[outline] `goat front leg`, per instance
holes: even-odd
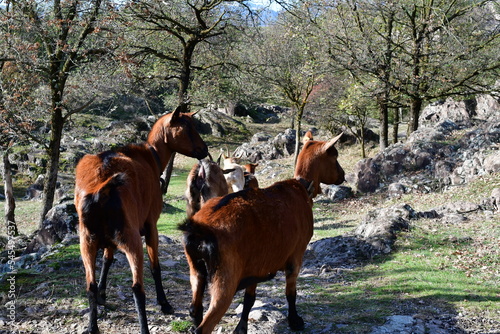
[[[158,234],[156,228],[152,228],[152,229],[148,235],[146,235],[146,242],[151,272],[154,279],[157,298],[157,301],[161,308],[161,311],[165,314],[174,314],[174,308],[170,304],[167,299],[163,288],[161,276],[161,270],[159,262],[158,253]]]
[[[250,311],[253,306],[256,299],[256,284],[246,288],[244,297],[243,308],[242,314],[239,322],[234,332],[232,333],[239,334],[246,334],[248,329],[248,319]]]

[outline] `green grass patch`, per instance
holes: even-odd
[[[184,193],[186,188],[186,181],[189,171],[184,169],[176,170],[173,174],[170,181],[167,194],[164,197],[164,207],[157,224],[159,234],[163,234],[171,237],[178,238],[181,236],[181,232],[177,228],[178,224],[184,221],[186,217],[186,201],[184,197]]]
[[[379,305],[391,306],[385,311],[391,313],[400,311],[402,305],[406,305],[408,314],[413,314],[411,309],[422,309],[422,305],[434,305],[428,311],[436,315],[444,311],[455,313],[462,309],[478,312],[486,311],[500,316],[500,277],[497,270],[500,266],[499,252],[495,247],[495,240],[500,239],[500,230],[491,228],[495,222],[466,223],[447,226],[440,225],[434,220],[418,220],[411,232],[400,234],[396,244],[398,250],[391,255],[379,258],[369,265],[354,270],[348,279],[352,284],[348,290],[352,292],[358,290],[365,291],[364,299],[369,310]]]
[[[175,332],[188,332],[193,325],[191,321],[185,320],[175,320],[171,322],[171,324],[172,330]]]

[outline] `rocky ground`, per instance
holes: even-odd
[[[426,212],[416,212],[409,205],[398,204],[388,208],[371,211],[351,232],[334,238],[320,239],[312,243],[306,253],[298,287],[299,291],[298,306],[306,323],[305,333],[356,333],[346,331],[347,324],[333,321],[331,315],[344,312],[333,307],[334,293],[325,296],[319,289],[332,292],[336,286],[351,284],[344,278],[347,272],[371,262],[368,258],[376,254],[389,253],[398,231],[422,217],[434,217],[444,222],[452,220],[481,220],[487,212],[478,214],[479,207],[467,207],[450,205]],[[84,331],[88,318],[87,300],[84,296],[84,272],[78,255],[72,257],[68,249],[76,249],[77,238],[69,238],[60,245],[51,249],[45,259],[36,263],[37,274],[18,275],[15,328],[9,321],[8,314],[3,309],[0,318],[0,333],[80,333]],[[463,312],[434,309],[441,307],[422,301],[407,301],[400,305],[401,312],[388,316],[384,323],[367,323],[362,333],[376,334],[416,333],[460,334],[471,333],[500,333],[500,321],[493,321],[491,317]],[[150,273],[146,272],[146,286],[148,321],[151,333],[175,333],[190,328],[188,310],[190,295],[188,270],[180,240],[160,236],[160,254],[163,280],[167,295],[176,310],[175,315],[163,315],[156,305],[153,283]],[[99,324],[101,333],[139,333],[139,328],[130,289],[131,278],[127,261],[123,253],[118,253],[111,269],[108,292],[108,305],[99,307]],[[284,292],[284,275],[278,275],[275,279],[259,285],[257,301],[250,315],[249,333],[293,333],[288,329],[286,318],[287,307]],[[242,306],[241,291],[216,329],[217,333],[232,332],[238,321]],[[358,209],[367,205],[366,200],[355,198],[346,201],[344,206]],[[320,198],[316,205],[324,210],[331,204]],[[2,301],[9,301],[4,293]],[[369,238],[367,233],[376,230]]]
[[[447,137],[439,137],[435,146],[409,145],[397,144],[385,152],[359,166],[359,170],[369,171],[358,175],[373,175],[377,186],[386,185],[371,195],[347,198],[340,205],[331,193],[316,199],[315,212],[325,212],[316,222],[317,229],[336,228],[344,224],[350,231],[335,238],[314,238],[304,258],[304,264],[298,284],[298,308],[306,323],[304,333],[366,333],[367,334],[415,333],[416,334],[500,334],[500,323],[491,313],[449,308],[433,303],[432,300],[414,299],[394,300],[394,312],[375,318],[367,316],[359,330],[352,332],[348,312],[336,303],[337,287],[353,284],[347,277],[354,269],[370,264],[374,256],[388,256],[397,242],[399,232],[420,219],[436,219],[435,224],[459,224],[464,221],[479,225],[486,217],[500,223],[498,209],[494,202],[460,204],[457,207],[443,206],[444,203],[436,203],[436,209],[418,213],[401,201],[389,208],[380,209],[376,202],[383,197],[394,196],[395,199],[409,192],[418,197],[420,193],[433,192],[437,187],[448,188],[448,192],[476,177],[487,175],[498,166],[498,154],[490,154],[493,149],[497,152],[500,139],[500,123],[487,123],[474,133],[458,125],[449,130],[454,134],[470,133],[463,141],[455,141]],[[76,237],[70,237],[22,267],[36,270],[21,270],[15,276],[15,310],[11,314],[8,306],[14,299],[5,290],[0,297],[6,307],[0,309],[0,333],[82,333],[88,320],[88,304],[84,292],[84,270],[79,257]],[[187,332],[191,326],[188,313],[190,295],[189,276],[180,238],[160,237],[160,258],[163,271],[162,276],[168,298],[176,310],[174,315],[163,315],[156,305],[153,277],[146,271],[147,308],[150,333]],[[99,308],[99,325],[101,333],[139,333],[139,328],[130,288],[131,283],[130,270],[123,254],[118,253],[110,272],[107,305]],[[284,275],[279,275],[271,281],[258,285],[258,299],[250,315],[249,333],[292,333],[287,326],[286,313],[288,312],[284,294]],[[216,333],[231,332],[237,324],[243,296],[240,292],[216,329]],[[283,166],[273,160],[258,167],[261,172],[256,175],[263,179],[274,177]],[[267,139],[277,151],[287,151],[287,133]],[[435,182],[428,185],[422,182],[431,178],[445,180],[443,173],[449,173],[444,186]],[[433,126],[428,130],[446,134],[447,128]],[[499,258],[499,247],[489,249],[492,257]],[[387,176],[387,171],[395,172],[390,179],[378,179],[379,175]],[[342,210],[341,219],[332,218],[332,212]],[[391,191],[390,185],[400,184],[401,191]],[[419,132],[424,138],[433,133],[422,130]],[[493,179],[499,186],[498,169]],[[422,173],[413,168],[421,162]],[[435,157],[442,157],[444,162],[439,165]],[[414,157],[410,162],[399,157]],[[16,322],[12,323],[9,318],[14,314]],[[259,147],[263,139],[255,138]],[[471,238],[468,234],[457,238]],[[407,173],[401,178],[398,173]],[[10,275],[4,275],[4,282]]]

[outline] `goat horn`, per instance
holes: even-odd
[[[314,191],[315,189],[314,185],[314,181],[311,181],[307,189],[308,195],[309,193],[309,198],[313,198]]]
[[[210,160],[210,161],[214,162],[214,161],[210,153],[211,152],[208,152],[208,156]]]

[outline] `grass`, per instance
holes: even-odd
[[[339,269],[334,281],[327,283],[316,277],[299,278],[299,289],[302,293],[300,306],[306,313],[314,316],[310,321],[327,313],[331,323],[343,325],[340,331],[347,333],[368,333],[374,324],[382,324],[384,317],[395,314],[408,314],[422,319],[439,317],[446,314],[457,317],[459,313],[480,315],[484,318],[494,320],[500,318],[500,251],[497,246],[500,235],[500,229],[496,228],[499,220],[472,220],[456,225],[442,225],[438,221],[429,219],[413,220],[411,231],[400,234],[396,242],[396,251],[388,255],[379,257],[362,266],[351,269]],[[486,323],[481,330],[491,330]]]
[[[185,169],[177,169],[170,180],[168,191],[164,198],[164,209],[158,221],[157,225],[159,234],[163,234],[169,236],[169,237],[180,238],[181,232],[177,229],[177,225],[182,222],[186,217],[186,201],[183,196],[186,186],[186,181],[189,170]]]

